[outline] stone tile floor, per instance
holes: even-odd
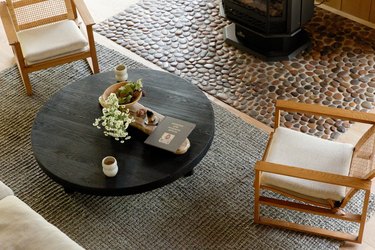
[[[179,75],[190,80],[206,92],[216,97],[235,108],[270,126],[273,122],[274,103],[275,99],[291,99],[309,103],[315,103],[342,108],[367,111],[373,108],[375,85],[375,30],[316,7],[314,16],[305,29],[311,33],[313,44],[312,49],[299,55],[290,61],[264,62],[249,54],[224,43],[222,29],[231,22],[219,15],[219,7],[216,0],[189,1],[177,0],[145,0],[95,26],[97,32],[168,71]],[[335,139],[350,126],[349,122],[299,114],[284,114],[281,121],[286,126],[325,138]]]

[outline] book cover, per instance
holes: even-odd
[[[161,148],[171,152],[175,153],[191,132],[195,128],[195,124],[182,120],[175,118],[166,116],[157,126],[147,139],[145,141],[146,144]]]

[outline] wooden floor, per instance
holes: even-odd
[[[105,1],[101,0],[85,0],[86,3],[91,12],[95,21],[99,22],[138,2],[143,0],[109,0]],[[364,241],[361,245],[350,243],[346,243],[339,249],[371,249],[375,250],[375,218],[372,218],[366,225]],[[0,24],[0,71],[13,65],[14,65],[15,61],[11,50],[7,42],[1,21]],[[147,61],[135,54],[123,48],[111,41],[99,35],[95,34],[95,40],[99,43],[116,50],[130,57],[135,60],[140,62],[151,68],[161,70],[159,67]],[[215,98],[211,96],[208,96],[211,101],[216,103],[225,108],[248,123],[261,129],[269,133],[272,129],[247,115],[238,111]],[[338,140],[344,142],[348,142],[354,144],[368,127],[360,124],[355,124],[342,136],[340,136]],[[375,194],[375,184],[373,187],[373,191]]]

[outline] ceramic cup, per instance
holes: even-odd
[[[120,82],[125,81],[129,78],[128,77],[127,69],[126,65],[122,64],[120,64],[115,67],[115,76],[116,80]]]
[[[102,163],[103,172],[106,176],[110,177],[114,177],[117,174],[118,170],[117,161],[115,157],[111,156],[107,156],[103,158]]]

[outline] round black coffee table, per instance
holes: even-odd
[[[116,82],[113,72],[109,72],[93,75],[73,83],[58,91],[40,110],[37,115],[32,128],[31,137],[33,153],[42,170],[52,179],[63,186],[67,192],[75,191],[98,195],[122,195],[138,193],[154,189],[170,183],[183,176],[191,175],[194,167],[199,163],[209,149],[214,136],[214,116],[212,107],[210,102],[200,89],[189,82],[173,74],[147,69],[129,70],[129,80],[134,80],[142,78],[146,95],[139,102],[161,114],[185,120],[196,124],[195,128],[189,136],[191,147],[185,154],[177,155],[161,149],[144,144],[147,135],[134,128],[128,130],[132,138],[123,144],[110,137],[104,136],[103,132],[92,125],[95,119],[101,115],[101,108],[98,102],[98,98],[108,86]],[[118,174],[114,177],[106,177],[102,171],[101,160],[109,154],[117,158],[119,169]]]

